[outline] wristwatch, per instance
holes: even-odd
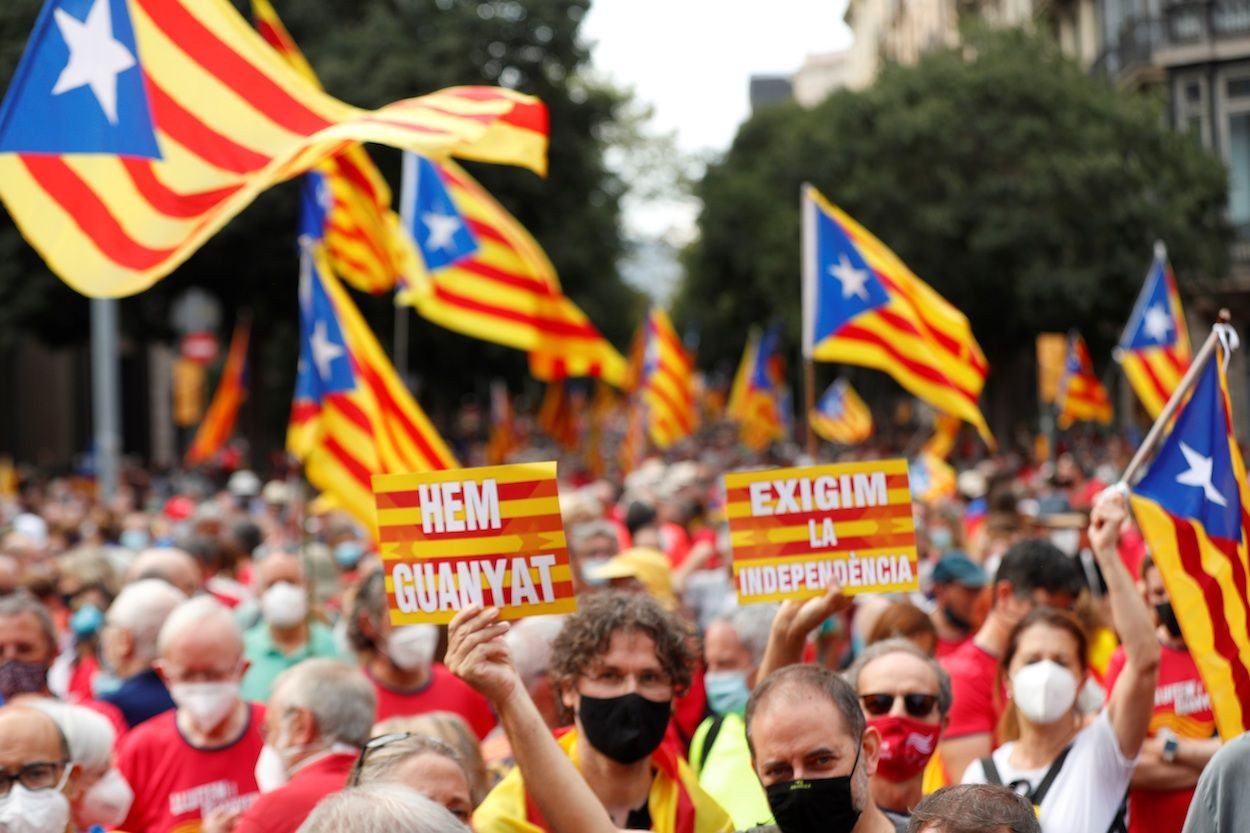
[[[1179,749],[1179,740],[1176,735],[1167,729],[1161,729],[1159,734],[1164,740],[1161,756],[1162,761],[1169,763],[1175,762]]]

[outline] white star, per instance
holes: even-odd
[[[1176,477],[1176,482],[1189,486],[1202,488],[1206,499],[1222,507],[1227,507],[1227,500],[1214,486],[1212,482],[1212,475],[1213,465],[1212,458],[1203,456],[1181,441],[1180,448],[1190,468]]]
[[[1144,333],[1153,341],[1161,343],[1165,341],[1172,328],[1171,317],[1159,303],[1148,308],[1145,313],[1143,327]]]
[[[423,221],[428,228],[427,247],[435,250],[451,249],[454,245],[453,237],[461,227],[461,221],[456,217],[451,215],[428,212],[423,215]]]
[[[843,297],[848,298],[854,295],[866,301],[869,297],[866,283],[869,279],[869,273],[865,270],[854,267],[844,253],[840,255],[840,263],[829,268],[829,273],[841,283]]]
[[[109,0],[95,0],[85,21],[79,21],[59,7],[54,12],[56,22],[69,49],[69,58],[52,91],[54,96],[85,86],[89,86],[110,123],[117,124],[117,75],[136,65],[135,56],[120,42],[113,37]]]
[[[310,340],[314,360],[320,377],[324,381],[328,381],[331,376],[333,362],[344,355],[344,349],[340,346],[331,342],[327,336],[326,325],[323,320],[318,320],[314,327],[314,332]]]

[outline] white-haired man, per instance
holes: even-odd
[[[121,684],[111,692],[102,693],[99,699],[118,708],[130,728],[174,707],[174,703],[165,684],[152,666],[157,658],[157,639],[163,624],[171,612],[187,599],[182,592],[162,579],[143,579],[125,587],[109,607],[101,637],[101,646],[104,662]]]
[[[169,615],[159,633],[157,670],[168,687],[177,708],[139,725],[123,739],[118,752],[118,767],[135,790],[136,800],[121,829],[163,833],[204,822],[206,827],[245,808],[259,795],[254,772],[263,744],[260,728],[264,715],[263,706],[245,703],[239,696],[240,681],[246,669],[242,636],[230,611],[210,596],[200,596],[183,603]]]
[[[372,684],[356,669],[334,659],[316,658],[307,660],[281,673],[275,683],[265,719],[267,743],[256,766],[256,777],[263,794],[240,817],[232,833],[293,833],[323,797],[342,790],[358,755],[369,738],[375,715],[376,701]]]

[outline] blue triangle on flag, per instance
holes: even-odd
[[[1229,434],[1219,379],[1218,357],[1213,357],[1203,371],[1187,403],[1146,474],[1134,488],[1135,493],[1154,501],[1173,515],[1198,521],[1210,536],[1239,541],[1241,537],[1240,492],[1232,462]]]
[[[299,237],[301,241],[319,241],[324,239],[328,217],[333,201],[333,197],[325,178],[320,172],[312,171],[304,176],[301,188],[299,223]]]
[[[816,276],[816,311],[814,343],[834,335],[850,320],[868,311],[876,309],[889,303],[890,296],[857,247],[834,217],[829,214],[816,200],[808,197],[808,210],[815,212]]]
[[[334,304],[325,287],[318,271],[313,253],[316,242],[305,240],[301,263],[300,294],[301,329],[301,353],[296,383],[295,399],[319,402],[328,394],[352,391],[356,386],[350,352]]]
[[[770,374],[770,365],[779,340],[779,328],[774,324],[762,336],[757,347],[754,366],[752,373],[751,385],[755,390],[770,391],[776,386]]]
[[[415,154],[406,154],[413,159],[405,164],[403,188],[403,216],[410,221],[409,231],[419,250],[427,269],[437,271],[475,253],[480,247],[467,222],[455,204],[436,167],[429,159]]]
[[[0,152],[55,155],[70,154],[102,154],[154,159],[161,159],[127,0],[46,0],[0,110]]]
[[[1163,259],[1156,258],[1134,309],[1133,317],[1126,328],[1120,347],[1129,350],[1137,350],[1171,346],[1177,343],[1178,334],[1165,277],[1165,263]]]

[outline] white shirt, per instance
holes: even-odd
[[[1040,804],[1040,820],[1043,833],[1106,833],[1114,819],[1127,790],[1136,762],[1122,754],[1108,715],[1105,709],[1092,724],[1079,732],[1064,763]],[[1036,789],[1050,767],[1027,770],[1016,769],[1009,761],[1016,742],[1006,742],[991,754],[1003,783],[1008,785],[1016,781],[1027,781],[1031,789]],[[980,759],[973,761],[964,773],[962,783],[988,783]]]

